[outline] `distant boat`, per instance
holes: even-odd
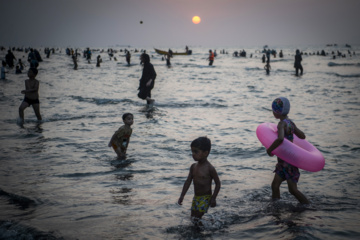
[[[351,48],[351,45],[347,44],[346,43],[345,47],[350,48]]]
[[[188,52],[183,52],[177,53],[179,52],[173,52],[172,55],[190,55],[192,54],[192,50],[188,50]],[[167,55],[168,53],[168,51],[161,50],[154,48],[157,53],[161,55]]]

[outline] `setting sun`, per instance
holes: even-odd
[[[192,22],[195,24],[197,24],[201,22],[201,20],[199,16],[195,16],[192,18]]]

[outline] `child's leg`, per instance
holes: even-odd
[[[28,106],[29,108],[29,104],[27,102],[23,101],[19,107],[19,116],[22,122],[24,122],[24,111]]]
[[[283,181],[284,181],[277,173],[276,175],[275,173],[274,178],[271,185],[272,189],[272,198],[275,199],[280,199],[280,186]]]
[[[199,220],[200,220],[205,213],[204,212],[194,211],[196,210],[191,210],[191,215],[192,221],[196,224],[197,224]]]
[[[307,198],[297,189],[297,183],[294,182],[290,179],[287,180],[289,191],[290,193],[295,196],[298,201],[303,204],[309,204],[309,202]]]
[[[38,104],[34,104],[32,105],[36,116],[39,121],[43,119],[42,118],[40,112],[40,105]]]
[[[122,152],[121,148],[113,145],[113,148],[119,159],[121,159],[121,160],[126,158],[126,154],[123,152]]]

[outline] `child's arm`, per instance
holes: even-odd
[[[282,143],[284,139],[284,128],[285,122],[281,121],[281,123],[280,121],[277,127],[278,129],[278,137],[267,150],[267,154],[270,156],[273,156],[272,151],[276,149]]]
[[[221,187],[221,183],[215,168],[213,166],[210,170],[210,174],[211,176],[214,180],[215,184],[215,188],[213,193],[211,197],[210,204],[211,207],[215,207],[216,205],[216,198],[219,192]]]
[[[115,137],[115,133],[114,133],[108,144],[108,147],[111,147],[114,139]]]
[[[189,174],[186,181],[185,181],[182,191],[181,195],[178,201],[178,204],[181,205],[185,195],[189,188],[193,179],[192,173],[194,164],[190,167],[190,169]]]
[[[298,138],[302,139],[305,139],[306,137],[304,133],[299,129],[298,129],[294,123],[293,122],[294,126],[295,130],[294,128],[294,133]]]
[[[24,94],[34,92],[38,92],[39,87],[39,83],[37,80],[33,88],[32,89],[28,89],[28,85],[26,84],[25,83],[26,87],[26,90],[22,90],[21,93]]]

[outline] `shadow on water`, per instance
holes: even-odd
[[[4,198],[8,199],[9,204],[13,204],[17,206],[22,210],[24,210],[30,207],[34,207],[36,206],[35,201],[23,196],[18,195],[11,193],[9,193],[0,189],[0,197],[4,197]]]
[[[49,240],[60,240],[65,239],[61,237],[57,237],[51,232],[43,232],[34,228],[26,226],[16,222],[12,221],[1,221],[0,219],[0,239],[28,239]]]

